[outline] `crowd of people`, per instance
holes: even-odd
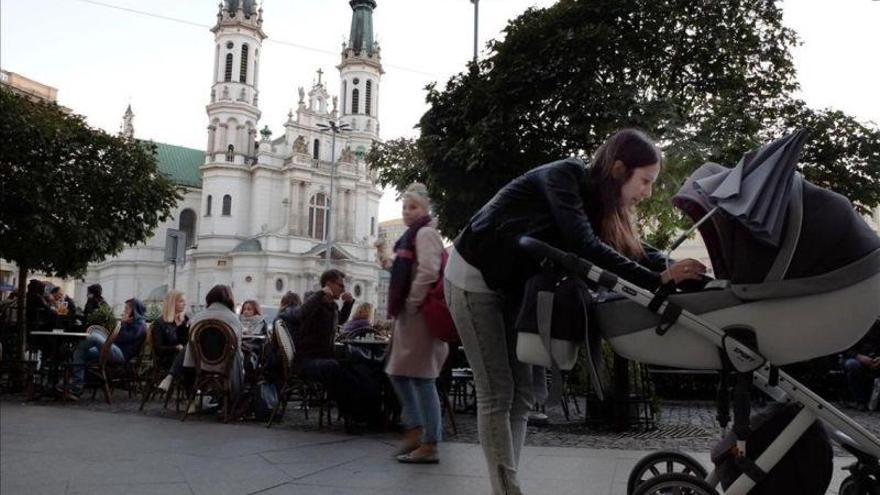
[[[441,407],[435,383],[450,353],[449,345],[434,335],[421,308],[430,290],[443,278],[446,300],[474,377],[478,407],[478,428],[494,493],[521,494],[517,475],[520,453],[525,440],[527,419],[537,395],[546,398],[544,370],[518,361],[514,349],[516,337],[511,324],[511,312],[521,300],[526,281],[540,269],[520,252],[516,240],[525,235],[564,248],[647,289],[705,280],[706,267],[696,260],[656,260],[657,253],[646,251],[633,224],[637,206],[651,196],[654,184],[663,170],[663,158],[655,143],[639,130],[627,129],[615,133],[598,148],[589,166],[574,157],[539,166],[508,183],[470,219],[447,253],[424,185],[414,183],[403,193],[403,220],[407,229],[394,245],[394,258],[380,256],[380,263],[391,272],[388,315],[393,321],[390,343],[381,366],[401,406],[404,431],[395,459],[405,463],[438,463],[438,444],[442,439]],[[356,301],[346,288],[346,274],[333,268],[320,275],[320,288],[307,294],[285,293],[274,321],[267,321],[257,300],[245,300],[238,313],[231,289],[223,284],[211,288],[205,299],[205,310],[188,317],[184,294],[172,290],[167,296],[160,318],[149,327],[158,364],[169,372],[158,387],[166,391],[176,377],[191,388],[194,360],[188,329],[207,318],[222,321],[232,329],[239,342],[230,379],[233,396],[241,394],[244,375],[266,363],[264,346],[243,340],[244,335],[265,335],[280,320],[289,332],[295,348],[294,372],[304,379],[322,384],[343,415],[355,421],[375,421],[382,411],[377,398],[381,388],[375,367],[340,359],[335,343],[340,335],[355,334],[375,326],[373,305]],[[844,367],[853,397],[864,406],[869,400],[870,385],[880,369],[878,327],[846,356]],[[136,299],[127,300],[120,330],[112,349],[112,360],[122,362],[137,354],[145,339],[144,305]],[[48,291],[37,282],[28,287],[28,312],[44,311],[59,318],[76,313],[74,302],[56,287]],[[97,336],[83,340],[74,354],[73,363],[94,362],[104,338]],[[100,286],[90,286],[85,315],[103,304]],[[77,374],[72,391],[76,394],[83,378]]]

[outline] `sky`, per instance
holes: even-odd
[[[0,67],[57,88],[59,103],[85,116],[91,125],[117,133],[126,105],[132,104],[136,137],[202,149],[207,140],[205,105],[209,102],[214,50],[213,35],[208,29],[216,20],[217,0],[0,0]],[[463,70],[473,53],[473,4],[467,0],[379,0],[374,16],[375,35],[381,46],[384,69],[379,112],[383,139],[417,135],[413,127],[426,109],[424,86],[434,80],[442,85],[450,76]],[[863,120],[880,123],[880,98],[877,93],[880,79],[880,0],[790,0],[783,2],[784,23],[798,33],[803,43],[793,51],[802,96],[813,108],[835,108]],[[351,10],[346,0],[264,0],[264,30],[270,38],[263,45],[260,73],[261,127],[266,124],[277,136],[297,96],[297,86],[309,88],[322,68],[331,94],[338,94],[338,65],[341,43],[349,34]],[[531,6],[544,7],[554,4],[554,0],[480,0],[479,44],[481,52],[489,39],[502,37],[505,23]],[[379,220],[399,218],[401,212],[393,191],[387,191],[380,206]]]

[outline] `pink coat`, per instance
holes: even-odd
[[[446,343],[435,338],[430,334],[421,311],[419,309],[428,291],[438,280],[443,246],[442,239],[433,222],[419,229],[415,239],[416,256],[413,279],[404,310],[395,321],[390,355],[385,371],[390,375],[423,378],[437,378],[448,355],[448,347]]]

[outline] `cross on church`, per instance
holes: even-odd
[[[321,79],[322,77],[323,72],[321,68],[320,67],[317,71],[318,77],[318,85],[321,85],[322,83]]]

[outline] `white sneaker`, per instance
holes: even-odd
[[[529,411],[527,420],[528,424],[536,426],[544,426],[549,424],[549,419],[547,415],[543,413],[536,411]]]
[[[173,379],[172,375],[169,374],[161,381],[157,387],[157,388],[163,392],[167,392],[170,387],[171,384]]]

